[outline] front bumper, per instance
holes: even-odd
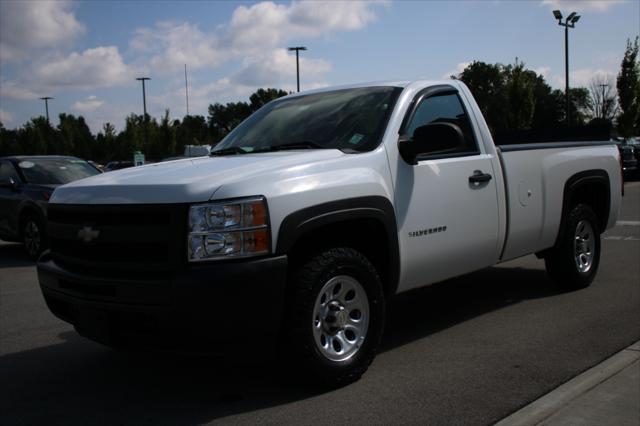
[[[114,346],[136,344],[170,347],[225,350],[230,347],[262,345],[264,341],[274,342],[282,320],[287,267],[287,256],[282,256],[232,262],[192,265],[184,270],[162,277],[155,276],[148,280],[138,277],[131,279],[124,276],[103,278],[70,272],[46,254],[41,257],[37,267],[39,282],[48,307],[58,317],[74,325],[81,335],[101,343]]]

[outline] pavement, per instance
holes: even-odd
[[[624,350],[607,359],[497,423],[496,426],[523,426],[538,425],[553,426],[598,425],[633,426],[640,425],[640,340]]]

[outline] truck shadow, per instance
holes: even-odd
[[[59,335],[62,342],[48,346],[0,356],[0,410],[5,424],[124,424],[198,424],[315,397],[325,391],[303,385],[288,374],[263,360],[237,362],[206,356],[164,353],[141,353],[127,354],[108,349],[79,337],[75,332],[67,331]],[[391,303],[388,318],[388,324],[382,350],[386,352],[446,329],[459,323],[525,300],[551,296],[558,294],[549,284],[542,269],[509,269],[496,267],[426,288],[399,295]],[[259,413],[255,413],[253,422],[260,421]]]
[[[5,268],[18,267],[31,266],[36,265],[34,261],[30,259],[22,245],[17,243],[7,243],[0,240],[0,269]]]

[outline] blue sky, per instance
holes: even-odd
[[[570,34],[571,86],[586,86],[595,75],[616,76],[627,40],[640,34],[640,0],[606,0],[352,1],[267,2],[143,1],[0,1],[0,119],[7,128],[19,127],[32,117],[45,114],[41,96],[55,96],[49,107],[54,126],[61,111],[84,116],[95,133],[108,121],[122,128],[126,114],[142,112],[141,87],[133,78],[144,75],[153,78],[147,85],[148,113],[159,118],[167,108],[172,118],[182,118],[186,112],[184,88],[184,63],[189,73],[190,113],[206,115],[209,103],[244,100],[260,86],[295,90],[295,58],[285,47],[300,44],[310,49],[301,55],[301,89],[366,81],[409,79],[441,79],[460,71],[470,61],[512,63],[517,57],[546,78],[554,88],[564,86],[564,34],[550,12],[558,8],[566,15],[575,9],[582,17]]]

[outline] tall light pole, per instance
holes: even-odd
[[[568,32],[569,28],[574,28],[580,17],[575,11],[568,15],[564,22],[562,20],[563,16],[559,10],[554,10],[553,12],[554,18],[558,20],[558,24],[565,27],[565,86],[566,108],[566,124],[568,128],[570,124],[570,109],[569,86],[569,63],[568,40]]]
[[[144,142],[145,146],[148,146],[147,120],[146,99],[145,82],[146,80],[150,80],[152,78],[146,77],[140,77],[135,79],[142,82],[143,102],[143,108],[144,114],[143,118],[144,128],[143,126],[144,132]]]
[[[188,65],[184,64],[185,84],[186,104],[186,115],[189,116],[189,106],[188,89],[187,70],[187,66]]]
[[[608,84],[601,84],[598,86],[602,87],[602,118],[604,121],[605,117],[605,88],[609,86]]]
[[[44,97],[38,98],[45,101],[46,118],[48,123],[50,124],[49,115],[48,104],[48,100],[52,100],[56,98],[46,96],[48,97]]]
[[[289,47],[288,50],[291,51],[295,51],[296,53],[296,61],[297,81],[297,92],[300,92],[300,86],[299,65],[299,51],[306,51],[307,49],[308,48],[301,46],[297,46],[299,47]]]

